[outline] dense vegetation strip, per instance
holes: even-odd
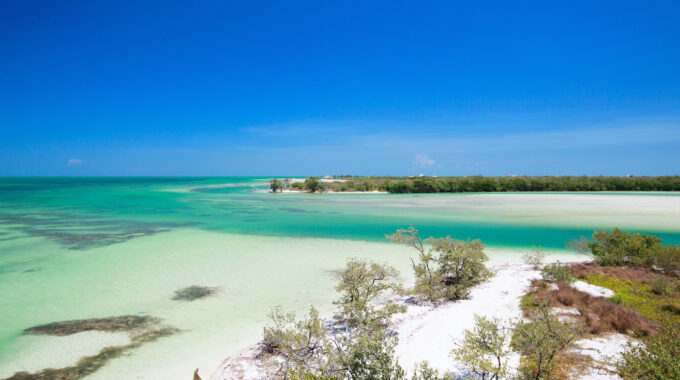
[[[454,193],[477,192],[547,192],[580,191],[592,192],[603,191],[680,191],[680,176],[659,176],[655,177],[645,176],[628,176],[624,177],[612,176],[521,176],[495,177],[476,176],[454,177],[355,177],[347,176],[323,181],[317,177],[309,177],[303,181],[295,181],[288,179],[284,181],[277,179],[271,181],[270,186],[274,192],[286,189],[304,190],[312,192],[323,191],[345,192],[350,191],[380,191],[392,193]]]

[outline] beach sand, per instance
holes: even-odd
[[[442,371],[462,372],[462,366],[450,357],[450,351],[455,347],[455,343],[463,338],[463,332],[473,327],[475,314],[492,318],[498,318],[508,323],[521,317],[520,300],[530,285],[532,279],[540,278],[540,272],[520,263],[517,256],[513,263],[496,264],[492,269],[496,274],[493,278],[472,289],[469,299],[445,303],[438,306],[424,306],[408,304],[407,313],[396,315],[393,320],[393,327],[398,333],[399,343],[396,349],[396,354],[400,364],[410,374],[417,363],[427,360],[432,367]],[[214,380],[261,379],[261,374],[256,356],[258,347],[254,344],[225,359]],[[519,355],[513,353],[510,357],[510,367],[516,369],[519,363]],[[551,256],[549,261],[554,261],[559,258],[575,260],[574,256],[561,256]],[[405,302],[405,298],[397,302]]]

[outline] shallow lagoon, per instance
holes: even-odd
[[[409,282],[409,250],[385,242],[384,234],[412,224],[426,236],[449,234],[457,238],[480,238],[487,245],[493,262],[516,261],[521,253],[538,244],[556,255],[569,256],[562,248],[569,239],[591,234],[594,228],[620,227],[659,234],[667,243],[680,243],[680,196],[673,194],[475,194],[417,195],[267,194],[265,178],[0,178],[0,318],[0,379],[19,371],[71,365],[81,357],[97,351],[98,347],[126,340],[120,336],[101,337],[102,333],[73,335],[56,351],[57,337],[21,336],[22,329],[55,321],[132,314],[157,316],[183,332],[139,347],[131,355],[113,360],[89,379],[142,378],[184,379],[198,366],[206,379],[225,357],[250,344],[259,333],[270,306],[280,304],[303,310],[312,302],[327,314],[332,309],[334,273],[348,257],[369,257],[397,265]],[[193,284],[220,288],[215,295],[191,302],[171,301],[176,290]]]

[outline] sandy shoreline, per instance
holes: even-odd
[[[472,289],[469,299],[445,303],[439,306],[406,304],[406,297],[399,300],[407,305],[408,309],[406,313],[397,315],[393,320],[393,326],[399,337],[399,344],[395,350],[400,364],[410,374],[417,363],[427,360],[431,366],[440,370],[461,373],[463,368],[448,355],[455,346],[455,342],[461,340],[465,330],[473,327],[475,314],[490,317],[496,317],[508,322],[521,317],[520,300],[530,285],[532,279],[540,278],[540,272],[524,264],[511,263],[495,265],[491,268],[496,274],[492,279]],[[241,349],[238,354],[225,359],[211,380],[263,379],[257,358],[257,344]],[[509,360],[510,368],[515,369],[519,366],[519,355],[515,354]]]

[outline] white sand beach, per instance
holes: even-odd
[[[509,323],[522,317],[520,306],[520,300],[530,285],[532,279],[540,278],[540,272],[527,265],[515,263],[507,263],[494,266],[495,277],[472,289],[469,299],[445,303],[437,306],[408,304],[407,313],[397,315],[393,320],[393,327],[398,333],[399,343],[395,351],[400,364],[408,373],[412,372],[416,364],[425,361],[438,370],[463,375],[463,368],[450,357],[450,352],[463,337],[464,330],[473,328],[475,314],[492,318],[498,318]],[[253,345],[225,360],[213,379],[217,380],[256,379],[263,379],[257,356],[257,345]],[[580,351],[587,355],[592,352],[596,360],[602,360],[600,352],[610,355],[619,355],[624,346],[618,344],[629,338],[615,336],[580,341],[578,347],[584,347]],[[519,364],[519,354],[512,354],[509,359],[509,365],[512,370],[516,370]],[[593,372],[594,378],[613,378],[605,371]],[[579,378],[584,379],[591,378],[587,375]],[[398,302],[407,302],[405,297]]]

